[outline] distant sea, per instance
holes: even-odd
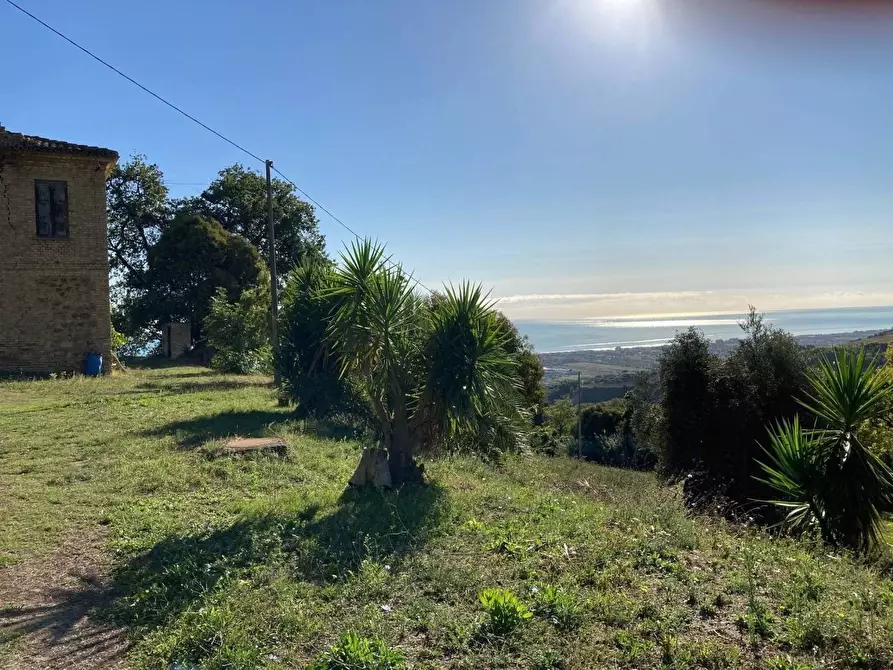
[[[618,318],[592,318],[562,321],[516,320],[519,331],[528,336],[539,353],[551,352],[661,346],[668,343],[678,332],[693,326],[701,329],[710,340],[737,338],[742,332],[738,324],[746,314],[720,314],[716,315],[682,316],[663,318],[622,317]],[[793,310],[766,312],[765,321],[794,335],[815,335],[861,331],[877,332],[893,328],[893,307],[856,308]]]

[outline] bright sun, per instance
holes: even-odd
[[[659,35],[661,26],[659,0],[570,0],[573,12],[586,30],[598,33],[601,37],[620,44],[631,45],[646,51]]]
[[[642,6],[648,4],[648,0],[591,0],[591,4],[595,4],[600,3],[607,7],[612,11],[637,11],[641,10]]]

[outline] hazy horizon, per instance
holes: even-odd
[[[893,293],[845,293],[807,294],[791,300],[791,296],[780,293],[725,294],[721,292],[688,292],[592,294],[535,294],[495,297],[497,307],[512,319],[555,321],[604,318],[644,318],[734,315],[746,313],[752,304],[760,312],[805,310],[875,308],[893,306]]]
[[[748,313],[741,311],[733,313],[724,313],[621,317],[591,317],[568,319],[515,319],[514,323],[521,333],[529,337],[536,350],[541,353],[589,350],[613,350],[618,347],[657,347],[669,343],[676,334],[691,327],[701,330],[709,340],[735,340],[742,336],[741,325]],[[849,335],[855,332],[872,334],[889,330],[893,325],[893,306],[873,306],[871,307],[819,308],[765,311],[764,316],[766,324],[797,336],[816,336]]]

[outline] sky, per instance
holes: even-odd
[[[15,0],[29,10],[144,84],[276,166],[358,233],[387,243],[389,252],[429,288],[466,279],[482,282],[509,317],[552,319],[622,315],[741,312],[752,302],[761,310],[893,304],[893,13],[885,2],[807,3],[737,0],[287,0],[124,3],[111,1]],[[174,195],[196,194],[225,166],[238,162],[260,169],[262,165],[175,113],[0,0],[0,59],[5,65],[0,97],[0,121],[8,130],[115,148],[123,157],[140,152],[161,167]],[[336,254],[352,236],[319,211],[329,250]]]

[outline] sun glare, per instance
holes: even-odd
[[[660,0],[569,0],[573,8],[574,19],[578,22],[580,28],[591,34],[595,34],[601,39],[645,51],[650,50],[661,33],[661,23]]]
[[[609,11],[620,12],[633,12],[640,11],[644,5],[649,4],[647,0],[590,0],[590,4],[603,4]]]

